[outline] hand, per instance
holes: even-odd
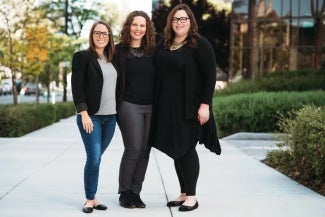
[[[198,110],[198,120],[200,124],[201,125],[205,124],[209,119],[210,113],[209,109],[209,105],[207,104],[201,104],[199,109]]]
[[[91,118],[89,116],[87,111],[82,111],[81,113],[83,128],[86,132],[87,133],[89,133],[90,134],[93,130],[94,125],[93,124]]]

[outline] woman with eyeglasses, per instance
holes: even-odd
[[[140,197],[142,186],[147,168],[150,151],[150,147],[148,144],[148,137],[150,126],[152,108],[153,88],[155,69],[153,62],[153,57],[155,46],[155,29],[148,15],[142,11],[133,11],[127,17],[123,25],[119,38],[119,42],[116,46],[115,58],[121,74],[118,81],[117,120],[122,136],[124,144],[124,150],[120,165],[119,176],[119,184],[118,193],[120,194],[119,201],[120,205],[125,208],[145,208],[146,206]]]
[[[86,213],[92,213],[93,209],[100,210],[106,210],[107,206],[100,203],[96,196],[99,174],[99,168],[102,156],[109,144],[115,131],[116,121],[116,94],[117,72],[114,61],[112,63],[115,48],[110,26],[104,22],[100,21],[92,25],[89,35],[89,48],[85,50],[79,51],[74,54],[72,62],[72,76],[71,80],[73,99],[77,113],[76,120],[84,146],[86,153],[86,161],[84,169],[84,186],[86,201],[82,210]]]
[[[214,91],[216,79],[216,64],[214,52],[209,42],[202,36],[198,32],[198,27],[193,13],[187,4],[178,4],[170,12],[167,18],[167,23],[164,30],[164,37],[158,45],[154,60],[156,67],[156,74],[151,129],[149,141],[150,145],[162,151],[174,160],[174,164],[180,187],[180,193],[177,198],[167,203],[167,207],[172,207],[179,206],[178,211],[190,211],[198,208],[198,202],[196,196],[196,189],[199,172],[199,160],[196,148],[196,143],[202,143],[211,151],[217,154],[221,153],[220,145],[217,136],[216,127],[212,111],[212,99]]]

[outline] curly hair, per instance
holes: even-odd
[[[129,48],[131,43],[130,27],[134,19],[134,17],[140,16],[146,19],[146,32],[141,42],[141,46],[140,48],[144,50],[147,53],[151,52],[152,50],[155,46],[156,34],[154,26],[151,20],[147,14],[143,11],[139,11],[138,10],[131,12],[127,17],[123,25],[121,32],[119,36],[119,44],[123,47]]]
[[[109,35],[109,40],[107,45],[104,49],[105,56],[106,56],[108,61],[111,62],[113,58],[113,55],[115,51],[115,49],[113,37],[112,31],[109,25],[106,23],[102,21],[98,21],[93,24],[89,33],[89,47],[88,49],[96,54],[97,58],[98,56],[98,55],[96,51],[96,48],[93,37],[93,32],[96,26],[100,24],[101,24],[107,27]]]
[[[178,10],[184,10],[187,14],[190,19],[190,27],[187,38],[186,37],[188,47],[196,47],[197,45],[197,39],[199,38],[198,27],[194,14],[190,8],[187,4],[182,3],[177,5],[169,12],[166,25],[164,29],[164,46],[165,48],[169,48],[174,40],[175,34],[172,28],[172,20],[175,14]]]

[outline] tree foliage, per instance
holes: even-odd
[[[218,66],[226,72],[229,64],[229,51],[230,17],[228,12],[224,10],[220,11],[217,11],[216,7],[207,0],[171,0],[169,5],[164,4],[157,9],[153,11],[152,15],[152,19],[154,23],[158,36],[158,40],[162,37],[168,14],[171,9],[178,4],[182,2],[188,5],[192,10],[196,18],[200,34],[206,37],[211,43],[213,48],[216,55],[216,59]]]
[[[45,18],[51,21],[56,29],[60,32],[76,38],[80,36],[81,32],[86,21],[99,19],[100,17],[97,11],[92,8],[95,8],[94,1],[91,5],[88,0],[51,0],[42,4],[40,8],[44,11]]]
[[[16,1],[7,0],[3,0],[0,6],[0,21],[3,26],[0,32],[0,47],[4,56],[0,60],[0,64],[8,67],[11,71],[12,76],[13,96],[13,103],[18,104],[16,84],[17,73],[21,71],[24,67],[25,63],[24,59],[25,59],[26,48],[24,45],[24,39],[25,35],[23,30],[26,26],[28,18],[28,13],[32,7],[33,1],[16,0]],[[19,4],[19,10],[17,10]]]

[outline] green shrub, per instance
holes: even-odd
[[[49,125],[54,123],[58,121],[62,118],[66,118],[75,114],[75,109],[73,103],[69,102],[68,103],[48,104],[30,104],[8,105],[0,105],[0,137],[17,137],[22,136],[33,131]]]
[[[267,153],[266,159],[263,161],[267,164],[270,165],[277,170],[281,172],[290,176],[292,176],[292,172],[294,171],[293,159],[292,154],[290,150],[285,150],[281,149],[279,150],[273,150]]]
[[[287,117],[288,113],[293,109],[299,109],[308,104],[321,105],[325,105],[325,95],[323,91],[309,91],[307,92],[261,92],[250,94],[241,94],[226,96],[216,96],[213,100],[213,110],[217,125],[219,136],[222,137],[239,132],[276,132],[280,129],[277,124],[281,116]]]
[[[289,148],[289,151],[284,152],[279,151],[278,153],[274,152],[269,152],[266,159],[272,167],[279,168],[287,173],[290,171],[290,175],[301,182],[310,186],[316,190],[321,190],[321,186],[325,181],[325,106],[318,107],[313,105],[308,105],[299,110],[295,110],[291,112],[289,117],[280,119],[279,124],[282,131],[288,135],[286,142]],[[282,157],[287,155],[291,156],[287,158]]]
[[[221,96],[237,94],[244,93],[253,93],[261,91],[269,91],[273,92],[282,91],[298,91],[321,90],[325,90],[325,72],[321,70],[298,70],[296,71],[284,71],[271,73],[264,77],[259,79],[253,80],[242,80],[238,82],[234,83],[230,83],[227,88],[220,90],[216,91],[216,95]]]

